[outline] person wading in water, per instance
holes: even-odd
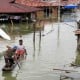
[[[27,54],[27,52],[24,45],[23,44],[23,40],[21,38],[19,41],[19,46],[18,44],[17,49],[15,53],[18,60],[18,58],[24,58],[24,54],[28,55]]]

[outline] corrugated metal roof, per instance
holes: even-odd
[[[59,6],[59,0],[58,0],[51,2],[47,1],[49,2],[44,1],[44,2],[40,0],[16,0],[17,3],[19,3],[29,6],[37,7],[50,6]],[[67,1],[61,1],[60,4],[62,6],[69,4],[78,4],[79,0],[69,0]]]
[[[51,6],[51,3],[38,1],[30,0],[16,0],[17,3],[20,3],[28,6],[39,7],[47,6]]]
[[[14,3],[16,4],[11,4],[14,6],[23,10],[27,12],[34,12],[39,10],[43,10],[42,9],[33,7],[27,6],[26,6],[22,4]]]
[[[77,5],[79,2],[79,0],[67,0],[69,1],[64,1],[63,0],[62,5],[64,5],[64,6],[69,4],[73,4]]]
[[[41,9],[30,7],[24,7],[24,5],[20,5],[15,3],[10,3],[11,0],[0,0],[0,13],[20,13],[33,12]]]

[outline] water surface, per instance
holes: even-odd
[[[74,34],[75,27],[71,27],[73,26],[76,24],[74,23],[70,23],[64,24],[66,23],[62,23],[58,25],[55,23],[45,23],[44,25],[44,29],[41,33],[41,37],[38,35],[40,35],[40,31],[37,31],[35,34],[35,43],[34,45],[33,38],[33,33],[29,33],[29,34],[22,35],[22,39],[24,40],[24,44],[27,50],[28,54],[26,60],[24,60],[21,64],[20,63],[21,67],[19,70],[18,65],[15,69],[15,70],[10,73],[7,73],[3,74],[1,70],[4,65],[4,60],[2,56],[0,59],[1,59],[0,62],[0,80],[59,80],[60,76],[59,74],[54,72],[53,69],[53,68],[57,68],[58,66],[58,68],[62,67],[69,66],[72,61],[75,61],[76,57],[77,40],[76,42],[77,37]],[[10,46],[17,45],[18,43],[19,38],[20,40],[20,36],[16,35],[14,39],[13,37],[11,41],[4,40],[0,40],[0,50],[3,51],[6,49],[6,45],[12,45]],[[66,25],[68,24],[69,24],[70,25]],[[70,26],[71,24],[72,26]]]

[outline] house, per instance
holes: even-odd
[[[44,11],[37,12],[37,16],[36,14],[37,18],[41,19],[39,18],[44,19],[42,18],[46,19],[45,18],[57,19],[58,17],[58,9],[60,5],[60,9],[63,10],[61,8],[66,5],[71,4],[78,4],[79,2],[79,0],[16,0],[16,3],[19,3],[24,5],[38,8],[42,8],[43,10]],[[63,11],[61,11],[61,12],[62,12]]]
[[[29,20],[36,18],[38,20],[49,19],[53,20],[57,20],[58,18],[58,7],[60,6],[64,6],[68,4],[78,4],[79,1],[77,0],[61,0],[61,1],[59,4],[59,0],[53,0],[55,1],[51,0],[50,1],[48,0],[1,0],[0,5],[0,21],[8,20],[11,19],[16,20],[20,20],[20,19],[24,20],[27,19],[25,20],[31,19]]]
[[[36,14],[38,19],[47,19],[45,18],[57,19],[58,15],[58,2],[51,3],[46,1],[38,0],[16,0],[16,3],[18,3],[28,6],[39,8],[40,8],[44,11],[37,12],[37,14]]]
[[[23,5],[15,2],[15,0],[0,0],[0,21],[4,21],[13,20],[17,20],[15,21],[20,20],[24,20],[31,19],[31,16],[33,16],[35,19],[34,15],[35,17],[35,14],[36,12],[42,10],[39,8],[37,8]]]

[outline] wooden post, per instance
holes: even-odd
[[[39,28],[40,26],[39,35],[39,51],[40,53],[41,45],[41,25],[40,27],[41,21],[39,21]]]
[[[33,20],[33,32],[34,30],[33,35],[33,42],[34,54],[33,54],[35,57],[35,30],[36,32],[35,24],[36,20]]]
[[[30,27],[28,25],[28,17],[26,17],[27,23],[26,29],[27,27],[29,30]]]
[[[80,19],[77,23],[78,29],[80,29]],[[80,39],[80,33],[78,36],[78,39]]]
[[[60,33],[60,5],[61,7],[60,3],[61,5],[61,0],[59,0],[58,12],[58,32],[57,39],[58,37],[57,44],[59,45]]]
[[[12,19],[11,20],[11,34],[13,31],[14,27]]]
[[[33,38],[33,42],[35,42],[35,23],[33,23],[33,31],[34,29]]]
[[[79,51],[80,49],[80,34],[77,34],[77,47]],[[80,19],[77,23],[78,29],[80,29]]]

